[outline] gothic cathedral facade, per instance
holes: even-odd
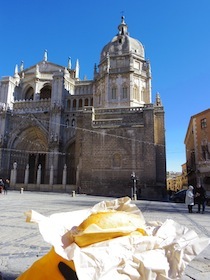
[[[133,182],[131,177],[135,174],[136,184],[136,191],[141,190],[141,194],[146,197],[157,197],[166,185],[166,166],[164,109],[158,93],[154,103],[152,102],[150,62],[145,59],[144,47],[139,41],[129,36],[128,27],[123,16],[117,34],[101,51],[99,64],[94,67],[94,76],[92,80],[79,80],[79,65],[78,60],[73,70],[70,59],[66,68],[48,61],[46,50],[43,60],[30,68],[24,69],[23,63],[19,68],[16,66],[14,76],[3,77],[0,82],[0,176],[4,178],[11,176],[15,164],[16,171],[15,185],[24,184],[27,190],[39,190],[42,184],[46,186],[46,191],[52,190],[52,186],[64,185],[71,186],[77,191],[88,194],[110,196],[130,196]],[[37,182],[37,174],[40,170],[39,182]]]

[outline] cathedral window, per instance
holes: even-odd
[[[112,100],[116,99],[116,87],[113,87],[111,91],[111,99],[114,99]]]
[[[82,103],[82,99],[79,99],[79,108],[82,108],[83,104]]]
[[[71,109],[70,108],[71,101],[69,99],[67,102],[67,109]]]
[[[76,106],[77,102],[75,98],[73,101],[73,109],[76,109]]]
[[[89,104],[87,97],[85,100],[85,106],[88,106],[88,102]]]
[[[128,95],[127,97],[127,87],[124,86],[122,89],[122,97],[123,99],[127,99]]]

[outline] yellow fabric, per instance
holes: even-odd
[[[58,268],[58,266],[59,262],[63,262],[68,265],[68,266],[74,270],[75,270],[74,264],[73,261],[69,261],[56,254],[56,253],[53,247],[49,252],[49,253],[44,256],[35,262],[34,262],[32,266],[17,278],[16,280],[64,280],[64,278],[60,272]]]

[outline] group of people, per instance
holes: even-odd
[[[9,182],[10,184],[9,179],[7,179],[4,181],[1,177],[0,180],[0,193],[3,194],[7,194],[7,193],[9,186]]]
[[[193,206],[197,203],[198,206],[197,213],[202,213],[203,215],[205,211],[206,201],[206,192],[202,185],[198,184],[196,188],[195,188],[191,185],[189,186],[187,191],[186,193],[185,202],[188,207],[188,211],[189,213],[193,213]]]

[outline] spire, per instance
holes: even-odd
[[[97,66],[95,62],[94,67],[94,75],[97,74]]]
[[[156,99],[155,104],[157,106],[162,106],[161,97],[160,99],[160,95],[157,91],[156,95]]]
[[[71,70],[71,57],[68,57],[68,68],[67,66],[68,70]]]
[[[125,18],[123,15],[121,18],[121,23],[118,27],[119,33],[118,31],[118,35],[128,35],[128,29],[127,31],[128,27],[127,24],[125,22]]]
[[[19,77],[18,72],[18,65],[16,64],[15,68],[14,77]]]
[[[20,69],[21,73],[24,69],[24,63],[25,62],[21,61]]]
[[[76,62],[75,73],[75,78],[77,78],[78,80],[79,76],[79,61],[77,58]]]
[[[46,49],[45,48],[44,56],[43,60],[46,61],[48,60],[48,53]]]

